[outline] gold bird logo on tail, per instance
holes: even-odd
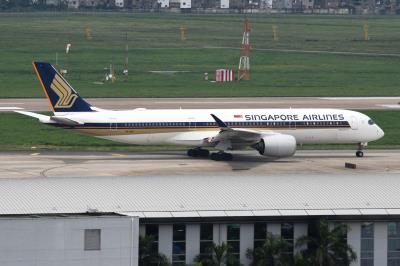
[[[72,90],[66,82],[57,74],[56,74],[50,86],[53,91],[57,94],[59,98],[57,102],[54,107],[55,108],[71,108],[75,102],[78,97],[75,93],[74,95]]]

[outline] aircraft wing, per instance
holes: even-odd
[[[220,132],[215,136],[207,140],[209,144],[213,146],[218,149],[224,150],[228,150],[232,149],[236,146],[241,146],[252,145],[260,141],[264,134],[257,131],[244,129],[237,129],[228,127],[223,121],[213,114],[210,115],[213,117],[220,129]]]

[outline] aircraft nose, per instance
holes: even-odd
[[[379,139],[383,137],[384,135],[384,131],[379,127],[377,127],[377,135]]]

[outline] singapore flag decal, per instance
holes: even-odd
[[[243,115],[240,115],[236,114],[235,113],[234,118],[243,118]]]

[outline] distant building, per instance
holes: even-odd
[[[67,4],[68,8],[79,8],[80,4],[79,0],[67,0]]]
[[[115,6],[119,8],[123,8],[124,6],[124,0],[115,0]]]
[[[82,7],[93,7],[98,6],[101,2],[97,0],[80,0],[79,2],[79,6]]]
[[[183,9],[191,9],[192,5],[192,0],[180,0],[180,8]]]
[[[220,8],[225,9],[229,9],[230,5],[229,4],[229,0],[221,0],[220,3]]]
[[[122,8],[155,11],[164,10],[162,11],[185,12],[189,12],[197,9],[203,12],[208,12],[215,13],[219,11],[225,13],[227,9],[233,11],[246,10],[246,12],[258,12],[258,10],[262,12],[298,12],[328,14],[391,14],[400,13],[400,1],[393,0],[387,1],[379,0],[243,0],[150,0],[46,0],[44,4],[48,5],[58,7],[63,3],[70,8],[79,8],[100,6],[103,8]],[[32,0],[32,4],[37,3],[39,0]]]
[[[261,0],[260,3],[260,9],[272,9],[273,7],[273,0]]]
[[[158,3],[161,8],[168,8],[170,4],[170,1],[168,0],[157,0]]]
[[[275,9],[291,9],[293,5],[291,4],[293,4],[293,0],[273,0],[272,4],[272,8]]]
[[[74,265],[88,266],[93,265],[137,265],[138,257],[138,218],[108,214],[102,215],[64,215],[28,215],[4,217],[0,217],[0,265],[57,265],[61,266]]]
[[[303,3],[303,8],[306,9],[313,9],[314,5],[314,0],[303,0],[302,5]]]

